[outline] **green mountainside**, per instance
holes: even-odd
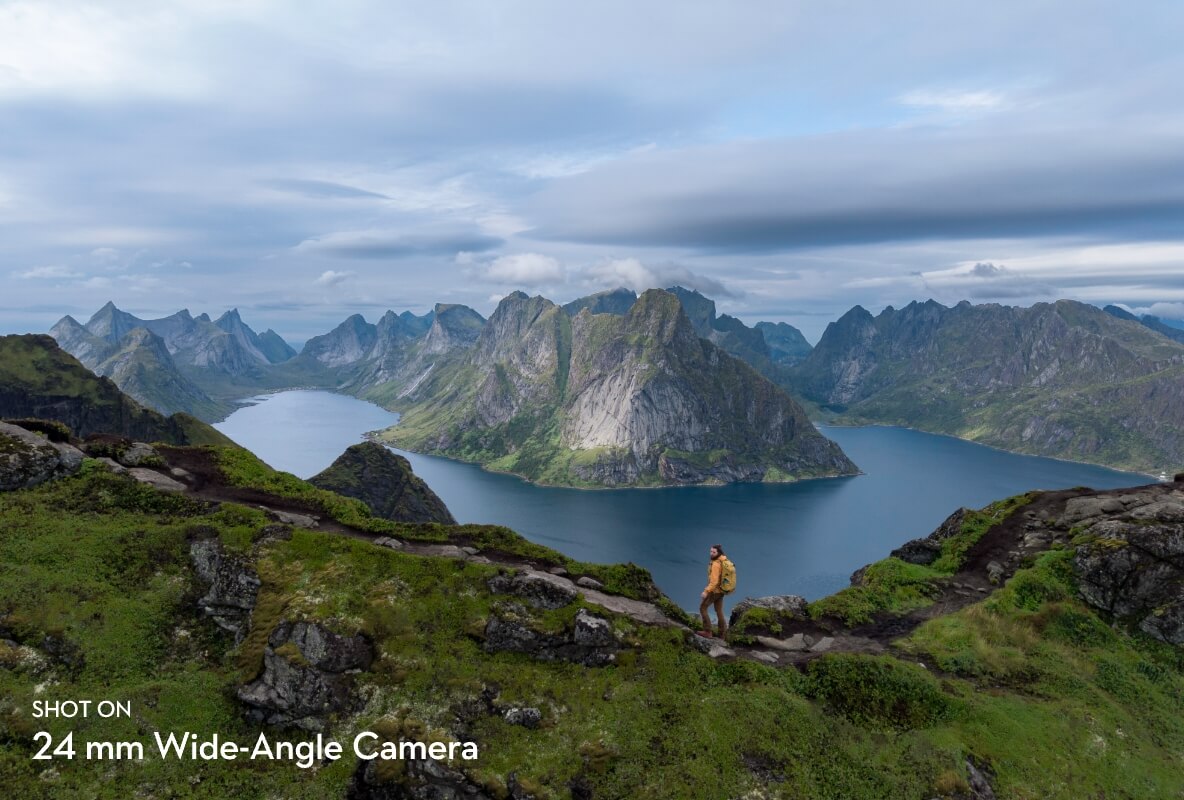
[[[653,289],[640,296],[626,315],[580,312],[573,318],[551,301],[517,292],[503,299],[471,348],[456,348],[407,375],[410,381],[380,385],[362,395],[403,412],[401,422],[381,436],[402,448],[452,456],[546,483],[593,486],[780,480],[852,474],[857,470],[833,443],[818,434],[796,403],[749,367],[697,335],[676,295]]]
[[[1137,321],[1119,319],[1093,306],[1066,300],[1026,308],[960,303],[952,308],[930,301],[884,311],[876,318],[858,306],[829,326],[810,356],[792,370],[798,394],[842,423],[902,425],[957,436],[1014,451],[1071,459],[1154,473],[1184,465],[1184,346],[1155,332]]]
[[[45,335],[12,335],[0,337],[0,418],[38,418],[63,422],[82,438],[95,433],[110,433],[137,439],[175,444],[232,444],[225,436],[192,416],[181,413],[166,417],[126,396],[110,379],[98,377],[58,346],[54,339]]]
[[[1177,798],[1181,788],[1179,758],[1184,749],[1184,572],[1177,523],[1184,515],[1181,483],[1099,494],[1085,490],[1020,496],[977,511],[962,510],[932,534],[857,572],[849,589],[811,604],[790,596],[745,601],[737,609],[729,645],[692,635],[679,612],[637,567],[581,564],[494,526],[394,523],[372,515],[369,507],[271,469],[240,448],[155,446],[155,468],[184,482],[171,492],[143,483],[153,470],[117,471],[87,459],[74,476],[0,495],[0,773],[7,796],[25,799],[160,797],[187,798],[689,798]],[[345,744],[345,757],[298,766],[290,761],[161,759],[152,736],[186,733],[243,743],[315,741],[317,735]],[[363,762],[349,744],[363,730],[380,742],[474,742],[477,759],[416,756]],[[80,754],[90,741],[145,744],[144,759],[35,761],[41,730],[59,744],[69,732]],[[131,717],[37,720],[32,704],[79,698],[129,701]]]

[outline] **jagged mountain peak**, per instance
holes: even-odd
[[[618,287],[613,289],[601,291],[572,301],[563,305],[563,309],[569,316],[574,316],[584,310],[588,310],[592,314],[607,313],[621,315],[626,314],[638,297],[633,290],[622,287]]]

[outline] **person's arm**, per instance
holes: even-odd
[[[722,574],[722,566],[718,558],[711,562],[710,568],[708,584],[704,591],[707,593],[714,593],[719,591]]]

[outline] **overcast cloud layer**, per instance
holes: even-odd
[[[704,291],[745,321],[786,320],[815,340],[827,322],[858,302],[871,310],[926,299],[1024,304],[1065,297],[1173,316],[1184,308],[1184,26],[1184,5],[1150,0],[1133,12],[1108,2],[719,3],[355,2],[298,6],[271,0],[140,2],[0,2],[0,319],[3,332],[45,330],[65,312],[84,318],[108,299],[142,316],[239,308],[248,322],[300,342],[357,311],[374,320],[384,309],[425,311],[436,301],[466,303],[487,314],[500,296],[518,287],[562,301],[603,288],[685,285]]]

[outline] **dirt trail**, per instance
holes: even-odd
[[[762,638],[757,645],[729,644],[719,639],[702,637],[666,616],[656,605],[577,585],[569,575],[551,573],[545,565],[511,554],[455,544],[423,543],[374,534],[343,525],[306,503],[257,490],[226,485],[205,451],[171,448],[162,453],[174,470],[171,474],[185,485],[185,495],[215,503],[234,502],[262,509],[279,522],[366,541],[410,555],[452,558],[522,570],[582,594],[587,602],[647,625],[684,628],[692,644],[716,658],[746,658],[777,666],[799,666],[828,652],[884,653],[892,650],[892,644],[929,619],[953,613],[986,598],[1036,555],[1047,550],[1054,541],[1065,541],[1068,531],[1045,524],[1061,516],[1069,499],[1096,494],[1087,488],[1043,493],[988,530],[968,552],[959,572],[935,584],[939,588],[931,605],[902,615],[885,614],[868,624],[848,628],[839,619],[799,620],[785,629],[779,639]],[[1108,491],[1109,496],[1158,490],[1159,484]]]

